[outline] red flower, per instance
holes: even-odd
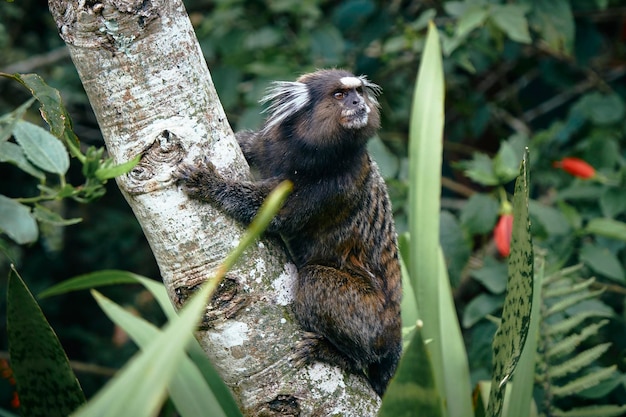
[[[510,252],[510,243],[512,234],[513,218],[513,214],[502,214],[499,219],[494,229],[494,240],[499,253],[504,257],[508,256]]]
[[[589,164],[585,161],[579,158],[571,157],[566,157],[559,161],[555,161],[553,164],[554,167],[563,169],[563,170],[572,175],[580,178],[587,179],[595,177],[596,173],[595,169]]]

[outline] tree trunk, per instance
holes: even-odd
[[[212,276],[216,267],[238,241],[244,231],[241,226],[212,207],[189,200],[173,180],[172,173],[182,161],[193,161],[207,154],[220,171],[230,176],[241,177],[248,175],[247,165],[237,145],[216,93],[194,32],[180,0],[108,0],[100,2],[49,0],[50,9],[73,60],[98,120],[108,151],[119,164],[142,154],[141,163],[128,174],[117,178],[117,183],[141,225],[154,254],[172,302],[179,307],[198,285]],[[364,379],[321,364],[295,370],[288,360],[300,331],[290,311],[291,285],[297,273],[278,242],[266,238],[249,250],[218,290],[218,301],[209,306],[196,336],[247,415],[323,415],[370,416],[376,413],[379,401]]]

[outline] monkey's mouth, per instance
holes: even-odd
[[[367,125],[368,121],[369,108],[367,107],[356,109],[347,109],[343,110],[340,118],[340,122],[342,126],[348,129],[358,129],[363,127]]]

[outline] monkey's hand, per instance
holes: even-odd
[[[181,184],[183,189],[191,198],[209,202],[215,201],[215,194],[220,184],[224,181],[222,177],[217,171],[214,165],[212,164],[206,156],[199,164],[185,164],[180,166],[174,175],[177,179],[177,182]]]

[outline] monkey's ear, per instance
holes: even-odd
[[[364,86],[367,94],[370,100],[376,105],[378,105],[377,96],[382,93],[382,88],[378,85],[374,83],[367,79],[366,75],[360,75],[358,78],[360,79]]]
[[[296,114],[306,106],[310,99],[309,91],[305,83],[299,82],[276,81],[272,83],[266,92],[266,94],[260,101],[262,104],[269,103],[269,105],[264,111],[268,113],[268,117],[266,121],[264,129],[268,130],[281,123],[286,119]]]

